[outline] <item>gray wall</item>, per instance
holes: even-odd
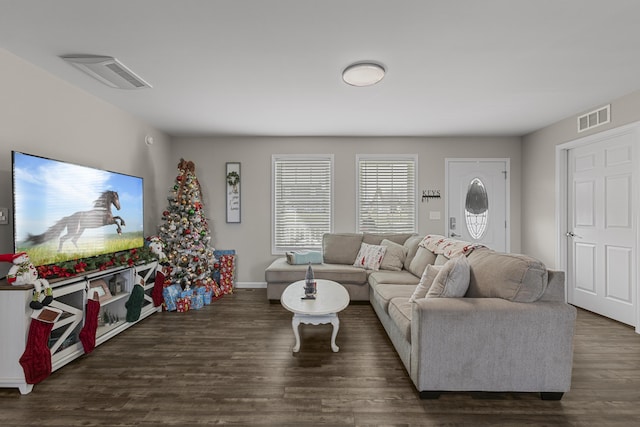
[[[56,159],[143,177],[145,196],[145,232],[155,231],[157,214],[165,204],[170,140],[168,136],[130,115],[76,88],[0,48],[0,68],[2,75],[0,87],[0,207],[12,208],[11,150],[15,150]],[[0,225],[0,254],[13,252],[13,224]],[[143,142],[146,134],[154,136],[155,142],[150,148]],[[10,266],[6,263],[0,263],[0,276],[4,275]]]
[[[577,133],[577,117],[586,112],[579,112],[572,116],[523,137],[522,145],[522,251],[540,259],[549,267],[555,267],[557,258],[556,247],[556,200],[555,151],[557,145],[640,120],[640,90],[611,102],[611,122],[588,131]],[[593,109],[601,107],[604,103],[593,107]]]
[[[275,257],[271,253],[271,154],[334,153],[335,179],[335,211],[334,231],[339,232],[355,231],[356,212],[355,193],[355,154],[417,153],[419,157],[418,186],[419,192],[425,189],[437,189],[444,193],[446,157],[490,157],[511,158],[511,251],[518,252],[521,246],[520,225],[521,150],[519,138],[496,137],[404,138],[356,138],[336,137],[318,138],[236,137],[232,138],[174,138],[171,148],[174,175],[170,178],[172,184],[177,174],[177,165],[180,157],[194,161],[198,179],[202,187],[205,208],[216,249],[235,249],[237,253],[237,278],[239,282],[263,282],[265,269]],[[241,162],[241,200],[242,220],[240,224],[227,224],[225,218],[225,162]],[[444,233],[444,199],[437,199],[419,204],[419,234]],[[429,220],[429,211],[441,211],[442,220]]]

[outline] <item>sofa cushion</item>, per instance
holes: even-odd
[[[407,301],[412,294],[416,285],[383,284],[371,288],[371,297],[375,299],[379,306],[386,312],[388,312],[389,302],[394,298],[401,298]]]
[[[434,253],[423,247],[418,247],[415,255],[409,266],[408,270],[417,277],[421,277],[428,264],[434,264],[436,257]]]
[[[538,260],[522,254],[500,253],[487,249],[476,249],[467,257],[470,265],[470,279],[469,288],[466,294],[467,297],[496,297],[516,302],[533,302],[538,300],[546,290],[548,278],[548,273],[544,264]]]
[[[326,279],[335,281],[342,284],[360,284],[367,286],[367,271],[350,265],[334,264],[320,264],[311,266],[316,279]],[[267,283],[292,283],[299,280],[303,280],[307,269],[307,265],[292,265],[288,264],[284,256],[273,261],[271,265],[265,269],[265,279]]]
[[[470,278],[470,267],[466,256],[461,255],[451,259],[440,269],[426,295],[426,298],[446,298],[444,297],[460,298],[464,296],[468,289]]]
[[[547,270],[548,275],[547,286],[543,294],[538,301],[546,301],[565,302],[565,274],[563,271],[553,270]]]
[[[392,298],[388,305],[388,313],[390,318],[403,333],[404,337],[407,342],[411,342],[411,327],[412,303],[407,298],[401,297]]]
[[[361,246],[363,235],[359,233],[325,233],[323,236],[323,262],[331,264],[346,264],[352,266],[359,251]]]
[[[415,256],[420,242],[422,241],[423,237],[417,236],[413,236],[408,238],[405,242],[403,246],[407,249],[407,255],[404,262],[404,270],[408,270],[411,262]]]
[[[367,244],[380,245],[383,240],[389,240],[400,245],[404,244],[406,240],[410,237],[414,235],[410,233],[370,233],[364,232],[362,241]]]
[[[403,245],[399,244],[387,239],[383,239],[381,243],[386,249],[382,262],[379,269],[399,271],[403,269],[404,261],[406,257],[407,249]]]
[[[384,270],[380,270],[376,271],[370,271],[368,275],[368,282],[372,288],[380,284],[388,284],[409,285],[416,286],[420,280],[416,276],[405,270],[400,271]]]
[[[357,255],[353,265],[356,267],[377,271],[380,267],[386,251],[386,247],[379,245],[372,245],[363,242]]]
[[[410,302],[414,302],[419,299],[424,298],[432,285],[436,277],[442,268],[441,266],[427,265],[427,266],[419,282],[410,298]]]

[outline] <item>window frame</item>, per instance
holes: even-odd
[[[277,173],[276,168],[277,162],[286,162],[323,161],[329,161],[329,219],[328,217],[329,226],[327,232],[333,232],[334,222],[334,177],[335,163],[333,154],[273,154],[271,163],[271,245],[272,255],[281,255],[290,250],[322,250],[322,240],[318,241],[316,245],[304,246],[306,247],[283,245],[279,245],[277,241],[277,225],[278,221],[276,209],[277,209],[276,192]]]
[[[419,157],[418,154],[356,154],[355,165],[356,195],[355,193],[356,205],[355,220],[357,232],[387,233],[392,232],[397,232],[416,233],[418,229],[418,212],[419,208],[418,201],[418,161]],[[363,230],[361,226],[361,199],[360,195],[361,189],[361,161],[395,161],[405,163],[409,163],[413,165],[413,185],[412,194],[413,214],[410,219],[413,225],[412,230]]]

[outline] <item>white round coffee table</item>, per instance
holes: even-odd
[[[337,282],[321,279],[316,279],[317,288],[316,299],[302,299],[305,295],[304,290],[305,280],[297,281],[289,285],[284,291],[281,296],[281,303],[285,309],[294,313],[292,324],[296,342],[293,348],[293,352],[298,352],[300,348],[300,339],[298,327],[300,323],[316,325],[332,323],[333,329],[331,339],[331,347],[333,352],[338,352],[339,348],[335,343],[339,327],[339,320],[337,314],[348,306],[349,302],[349,295],[345,288]]]

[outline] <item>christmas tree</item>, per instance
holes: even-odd
[[[181,159],[178,168],[179,173],[176,179],[175,183],[168,196],[168,207],[163,213],[159,236],[164,243],[166,256],[170,265],[170,275],[171,283],[179,283],[184,290],[188,287],[203,286],[213,291],[214,297],[222,294],[220,289],[214,281],[213,274],[216,261],[214,254],[214,248],[210,246],[211,238],[201,197],[201,189],[195,173],[195,166],[193,162]]]

